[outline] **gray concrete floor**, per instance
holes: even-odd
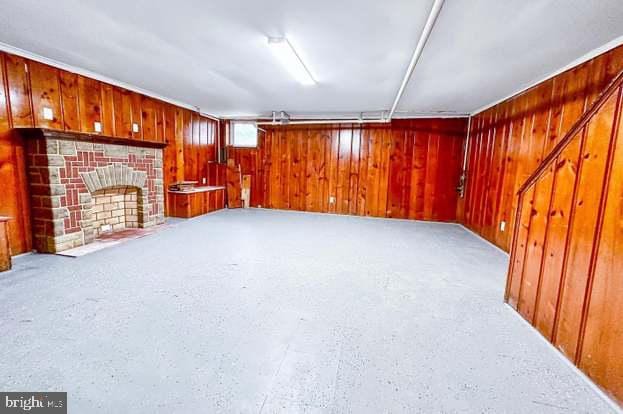
[[[181,222],[154,235],[78,258],[34,254],[16,259],[14,270],[0,275],[0,390],[67,391],[71,413],[334,412],[338,413],[489,412],[537,413],[610,412],[603,400],[502,302],[507,256],[457,225],[257,210],[220,211],[194,220]]]

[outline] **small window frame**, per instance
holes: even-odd
[[[252,121],[231,121],[231,146],[235,148],[250,148],[250,149],[258,147],[259,139],[259,132],[258,127],[256,122]],[[236,141],[236,125],[252,125],[255,129],[256,134],[255,135],[255,142],[251,145],[248,143],[240,143]]]

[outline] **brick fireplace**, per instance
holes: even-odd
[[[164,222],[163,165],[163,148],[141,146],[132,144],[103,142],[89,135],[40,130],[30,130],[27,134],[27,156],[33,228],[33,242],[35,249],[41,252],[58,252],[90,243],[101,233],[129,228],[148,227]]]

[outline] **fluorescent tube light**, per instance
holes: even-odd
[[[292,46],[286,38],[272,38],[268,37],[268,42],[271,49],[275,55],[292,76],[300,83],[304,85],[314,85],[316,82],[307,68]]]

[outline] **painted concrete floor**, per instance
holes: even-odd
[[[258,210],[223,211],[177,224],[156,234],[78,258],[34,254],[15,259],[15,269],[0,276],[0,391],[68,391],[70,413],[147,413],[278,412],[393,413],[486,412],[533,413],[610,412],[605,402],[502,302],[507,256],[456,225]]]

